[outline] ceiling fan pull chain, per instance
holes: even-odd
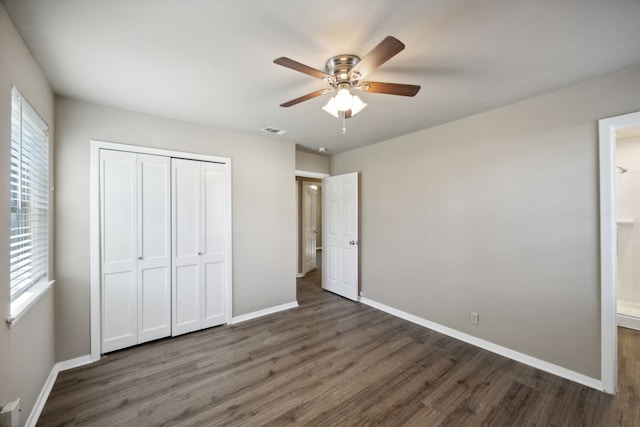
[[[346,133],[346,112],[342,112],[343,120],[342,134],[345,135]]]

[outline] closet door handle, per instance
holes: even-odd
[[[138,259],[138,260],[142,260],[143,258],[141,255]]]
[[[202,254],[202,252],[198,252],[198,255],[201,256]]]

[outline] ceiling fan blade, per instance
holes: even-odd
[[[388,36],[369,52],[352,70],[352,72],[356,72],[360,74],[360,78],[364,77],[397,54],[405,48],[404,44],[392,36]]]
[[[274,60],[273,62],[277,64],[291,69],[311,76],[316,78],[321,79],[329,78],[330,76],[323,72],[310,67],[288,58],[284,57],[281,57]]]
[[[289,107],[305,101],[322,95],[329,92],[331,90],[326,89],[322,89],[305,95],[295,99],[289,101],[279,105],[282,107]]]
[[[417,94],[421,87],[417,85],[375,82],[361,82],[356,88],[366,92],[379,93],[412,97]]]

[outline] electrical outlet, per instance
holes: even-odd
[[[479,314],[475,312],[470,312],[469,320],[471,324],[478,325],[479,325]]]
[[[1,408],[0,413],[0,427],[17,427],[19,423],[20,401],[19,398],[16,400],[8,403]]]

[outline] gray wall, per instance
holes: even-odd
[[[317,154],[304,152],[300,151],[296,151],[296,170],[311,172],[324,173],[328,174],[330,165],[330,157]]]
[[[55,351],[53,317],[54,293],[50,289],[10,330],[4,320],[10,316],[10,292],[8,287],[9,269],[9,222],[8,195],[10,143],[11,91],[12,85],[16,86],[53,130],[54,118],[54,98],[46,78],[22,41],[2,6],[0,5],[0,162],[2,174],[0,191],[0,278],[0,357],[0,405],[20,397],[22,409],[21,422],[26,420],[55,362]],[[50,138],[50,146],[52,151],[54,144],[53,134]]]
[[[205,127],[102,107],[58,96],[56,100],[56,149],[55,153],[57,190],[56,243],[56,268],[58,279],[56,294],[56,356],[59,361],[90,354],[89,316],[90,312],[89,243],[89,148],[91,139],[226,157],[232,158],[233,284],[233,316],[296,301],[295,279],[296,259],[295,227],[296,221],[294,184],[295,144],[257,135],[240,133]]]
[[[361,286],[365,297],[420,317],[595,378],[600,378],[600,314],[598,162],[598,119],[640,110],[640,68],[591,81],[461,120],[332,157],[331,175],[356,171],[361,173]],[[469,324],[469,311],[480,313],[480,326]]]
[[[298,273],[302,272],[302,218],[301,214],[302,210],[302,181],[309,181],[318,182],[318,193],[316,219],[317,217],[317,229],[318,231],[316,245],[318,247],[322,247],[322,191],[321,180],[302,177],[296,177],[296,186],[298,205],[298,254],[297,258],[298,266]],[[318,154],[299,151],[296,151],[296,170],[307,172],[314,172],[318,173],[329,174],[330,168],[330,157]]]

